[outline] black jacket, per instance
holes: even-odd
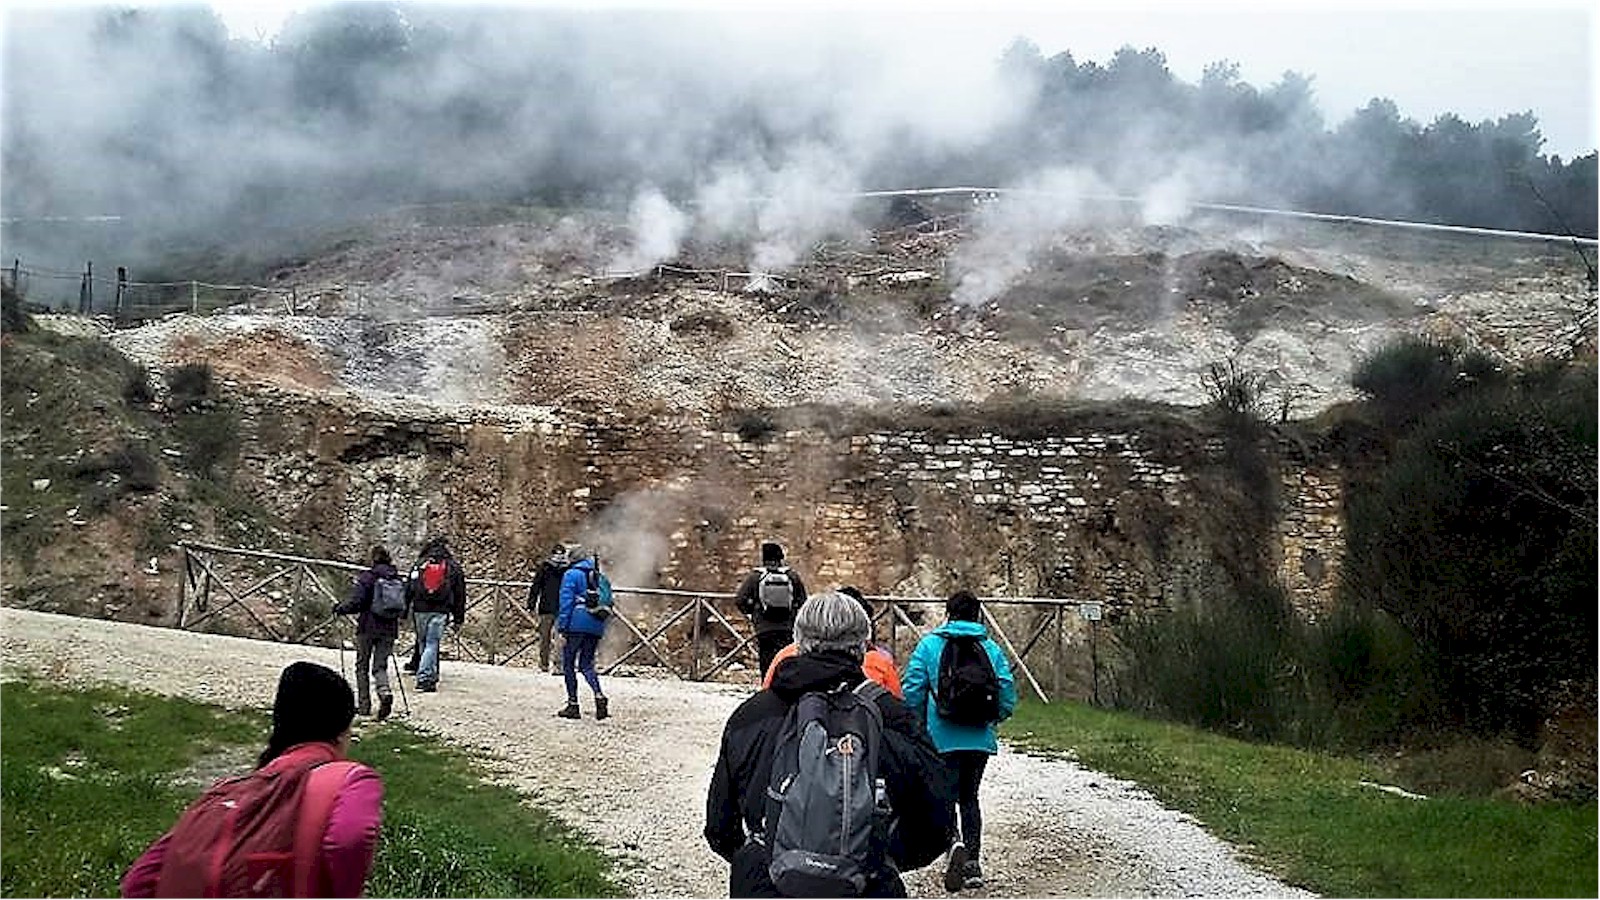
[[[447,562],[448,572],[445,588],[431,600],[426,596],[421,583],[421,568],[434,558],[433,554],[425,553],[412,570],[408,584],[408,599],[412,613],[445,612],[450,614],[455,625],[459,627],[464,621],[466,605],[466,587],[464,574],[459,563],[445,550],[437,556]]]
[[[768,873],[768,848],[746,839],[748,834],[760,831],[775,744],[786,714],[801,695],[811,690],[825,690],[842,684],[854,686],[864,679],[860,662],[841,652],[822,652],[796,656],[777,669],[771,688],[757,693],[735,709],[725,728],[708,792],[705,836],[712,850],[730,862],[730,897],[776,896]],[[873,896],[905,896],[898,872],[928,866],[950,846],[956,795],[955,777],[935,749],[925,729],[898,699],[886,692],[876,700],[883,714],[884,738],[881,773],[898,820],[889,845],[890,862],[868,893]]]
[[[762,576],[769,570],[765,567],[757,568],[747,576],[737,591],[735,598],[737,608],[746,615],[751,617],[754,631],[758,633],[777,631],[791,632],[794,615],[807,598],[806,588],[798,573],[781,563],[778,568],[786,569],[794,589],[793,604],[788,613],[771,616],[759,613],[758,587]]]
[[[399,572],[390,564],[380,563],[374,565],[356,579],[346,601],[334,609],[335,614],[359,614],[357,622],[357,633],[362,634],[394,638],[399,635],[399,619],[381,619],[371,613],[371,606],[374,584],[378,577],[399,578]]]
[[[548,559],[541,563],[530,588],[526,607],[540,615],[556,615],[559,611],[561,584],[567,566]]]

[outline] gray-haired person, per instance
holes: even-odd
[[[865,677],[861,668],[871,629],[865,612],[855,599],[831,591],[811,597],[797,612],[793,624],[798,653],[775,671],[771,686],[758,692],[736,708],[725,726],[708,793],[705,835],[711,849],[730,862],[730,897],[779,896],[770,868],[773,842],[767,838],[768,791],[775,755],[789,713],[807,693],[857,689]],[[877,845],[875,857],[855,861],[867,875],[862,896],[906,896],[900,872],[929,865],[949,847],[953,833],[955,788],[951,774],[938,755],[925,729],[893,694],[880,690],[870,694],[882,718],[879,773],[896,822],[885,845]]]

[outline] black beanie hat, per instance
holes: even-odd
[[[784,554],[781,546],[774,542],[764,542],[761,546],[761,553],[763,562],[778,562],[783,560]]]
[[[355,714],[354,693],[344,677],[326,666],[300,660],[284,668],[279,680],[272,713],[272,731],[260,762],[263,766],[288,748],[301,743],[316,741],[333,742],[350,726]]]

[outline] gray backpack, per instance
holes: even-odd
[[[794,604],[794,587],[787,566],[764,570],[758,581],[756,591],[759,608],[763,615],[772,619],[782,619],[790,613]]]
[[[398,619],[406,610],[406,584],[403,579],[379,576],[374,580],[372,589],[371,610],[376,618],[387,620]]]
[[[883,744],[882,721],[876,698],[886,691],[868,679],[853,689],[806,693],[791,709],[779,731],[767,794],[762,839],[770,848],[769,874],[781,895],[804,897],[858,897],[868,889],[870,878],[888,865],[886,855],[892,813],[879,767]]]

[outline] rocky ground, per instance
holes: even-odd
[[[647,415],[664,407],[709,412],[815,404],[879,408],[1021,396],[1203,404],[1207,368],[1223,360],[1266,375],[1268,406],[1301,418],[1351,396],[1349,374],[1361,358],[1400,332],[1464,337],[1511,361],[1593,336],[1593,300],[1576,257],[1560,245],[1308,230],[1131,228],[1053,233],[995,260],[991,239],[947,223],[825,242],[776,279],[750,279],[737,248],[688,247],[668,266],[623,278],[603,274],[622,237],[597,225],[569,217],[524,223],[393,228],[280,269],[274,283],[298,287],[302,314],[177,315],[113,335],[117,347],[150,366],[207,358],[227,377],[302,391],[343,394],[397,411],[419,403],[497,407],[542,405]]]
[[[702,839],[705,793],[724,721],[750,688],[641,678],[607,680],[615,717],[598,723],[586,698],[583,721],[554,718],[563,696],[560,679],[534,671],[447,661],[438,694],[410,694],[397,719],[442,736],[482,757],[489,771],[589,835],[616,857],[624,884],[638,896],[725,896],[727,868]],[[1137,786],[1060,759],[1045,759],[1004,749],[989,766],[983,784],[986,885],[981,894],[992,896],[1180,897],[1310,896],[1253,869],[1236,851],[1208,835],[1192,818],[1166,809]],[[266,705],[280,668],[300,658],[348,668],[352,656],[329,650],[9,609],[0,612],[4,678],[41,677],[59,684],[106,683],[240,708]],[[911,896],[944,896],[937,865],[907,876]],[[360,720],[358,733],[387,726]]]

